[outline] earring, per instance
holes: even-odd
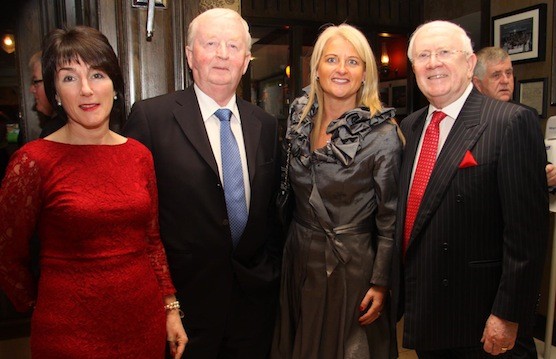
[[[62,105],[61,101],[58,100],[57,103],[57,105],[61,107]]]
[[[115,100],[119,99],[118,98],[117,94],[115,94],[113,99]]]
[[[319,76],[317,74],[316,79],[316,81],[319,81]]]

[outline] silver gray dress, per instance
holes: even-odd
[[[291,107],[286,140],[292,143],[289,177],[296,198],[294,219],[289,229],[284,251],[280,296],[280,309],[270,358],[321,359],[397,358],[395,324],[388,297],[380,318],[366,327],[357,323],[360,316],[359,305],[371,285],[388,286],[394,245],[393,241],[397,196],[397,186],[402,147],[395,125],[388,120],[394,115],[393,109],[386,109],[380,114],[371,118],[367,108],[357,108],[347,112],[340,118],[331,122],[327,130],[331,135],[331,140],[326,147],[311,152],[309,140],[313,122],[307,117],[300,124],[299,117],[308,99],[306,95],[295,100]],[[308,116],[314,116],[316,104]]]

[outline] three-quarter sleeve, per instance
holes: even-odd
[[[152,158],[149,153],[149,158],[147,162],[147,166],[146,170],[148,182],[148,189],[151,200],[151,204],[149,221],[147,229],[147,236],[148,254],[150,262],[154,270],[155,274],[163,295],[165,296],[173,294],[176,292],[171,279],[168,265],[164,248],[162,244],[160,236],[159,223],[158,194],[156,180]]]
[[[36,284],[31,273],[29,264],[30,260],[29,241],[34,231],[41,206],[41,198],[40,194],[41,180],[38,165],[27,152],[20,150],[13,155],[6,172],[0,191],[0,287],[12,302],[18,311],[26,311],[34,305],[36,293]]]

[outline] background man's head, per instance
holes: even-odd
[[[473,83],[478,90],[485,95],[503,101],[507,101],[511,100],[513,94],[514,86],[513,67],[509,56],[506,51],[498,47],[486,47],[476,53],[477,59],[477,64],[474,71]]]
[[[48,118],[53,117],[54,111],[46,95],[43,81],[41,59],[42,52],[38,51],[32,55],[29,61],[29,68],[32,74],[32,79],[31,84],[29,89],[30,93],[34,96],[35,102],[34,109],[42,114]]]

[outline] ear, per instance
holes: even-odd
[[[475,54],[471,54],[467,60],[468,66],[468,78],[472,78],[473,76],[474,69],[476,65],[477,61],[477,58]]]
[[[249,65],[251,58],[251,53],[249,52],[247,52],[245,56],[244,64],[242,74],[245,74]]]
[[[473,76],[472,79],[473,84],[477,89],[480,92],[482,92],[482,85],[480,80],[477,76]]]
[[[190,46],[186,46],[186,56],[188,64],[190,69],[192,69],[192,59],[193,55],[192,52],[192,48]]]

